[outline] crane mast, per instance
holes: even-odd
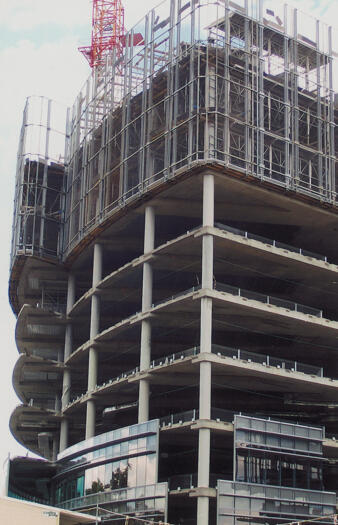
[[[92,19],[92,27],[91,46],[80,47],[79,50],[86,58],[93,69],[99,68],[105,64],[107,55],[111,54],[115,49],[117,59],[122,55],[124,46],[123,37],[125,36],[124,15],[124,8],[121,0],[93,0]]]

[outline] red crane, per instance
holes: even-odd
[[[125,43],[124,9],[121,0],[93,0],[92,21],[92,27],[91,46],[81,47],[78,49],[86,58],[92,68],[98,68],[105,64],[106,56],[110,54],[115,48],[117,58],[122,55]]]

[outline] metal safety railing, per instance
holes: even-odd
[[[226,225],[217,222],[214,226],[218,228],[233,234],[241,236],[248,239],[256,240],[268,245],[279,248],[287,250],[294,253],[313,258],[326,262],[327,262],[327,257],[323,255],[307,250],[297,247],[275,240],[256,234],[243,230]]]
[[[218,291],[228,293],[235,296],[243,297],[247,299],[253,300],[294,311],[321,318],[323,317],[323,310],[307,306],[302,304],[268,295],[252,291],[226,284],[220,283],[216,283],[214,288]]]
[[[323,368],[321,367],[306,364],[296,361],[268,355],[230,347],[218,345],[212,345],[212,352],[220,356],[229,357],[235,359],[239,359],[268,366],[270,366],[295,372],[300,372],[311,375],[315,375],[323,378]]]

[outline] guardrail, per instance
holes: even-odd
[[[182,424],[188,422],[193,422],[199,419],[199,409],[193,409],[186,411],[175,414],[171,414],[167,416],[160,418],[160,427],[171,426],[175,424]],[[211,419],[216,421],[233,422],[235,414],[241,415],[241,412],[222,409],[216,408],[211,408]]]
[[[150,368],[154,368],[154,367],[172,363],[178,360],[183,359],[186,357],[193,356],[197,355],[200,351],[200,346],[196,346],[180,352],[177,352],[164,357],[159,358],[155,360],[152,360],[150,364]]]
[[[160,300],[152,304],[152,308],[160,305],[175,299],[183,296],[189,293],[197,291],[201,289],[201,285],[197,285],[179,292],[173,295]]]
[[[253,352],[219,345],[212,345],[212,352],[218,355],[244,360],[250,362],[259,363],[263,365],[270,366],[295,372],[300,372],[311,375],[315,375],[323,378],[323,368],[294,361]]]
[[[198,486],[198,475],[196,472],[191,474],[187,474],[177,475],[173,476],[168,479],[169,490],[179,490],[190,489],[194,488]],[[215,474],[210,474],[209,481],[209,487],[216,488],[218,479],[221,479],[225,475]]]
[[[218,291],[228,293],[235,296],[243,297],[249,299],[258,301],[263,303],[272,305],[294,311],[321,318],[323,317],[323,310],[318,309],[301,304],[256,292],[237,287],[231,285],[220,283],[216,283],[214,288]]]
[[[295,253],[313,258],[326,262],[327,262],[327,257],[317,253],[290,245],[282,242],[270,239],[260,235],[251,233],[247,231],[236,228],[216,222],[215,227],[246,238],[249,239],[257,240],[264,243],[278,248],[285,249],[294,253]]]

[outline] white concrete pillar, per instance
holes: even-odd
[[[86,440],[94,436],[95,435],[96,415],[96,409],[95,402],[92,398],[87,401],[86,410],[86,427],[85,438]]]
[[[143,320],[141,327],[140,369],[141,371],[149,368],[151,359],[151,320]],[[144,262],[143,267],[142,307],[142,312],[148,311],[151,307],[152,303],[153,277],[152,265],[148,262]],[[153,207],[147,206],[145,210],[144,252],[144,254],[150,253],[154,249],[155,243],[155,215]],[[139,382],[139,397],[138,420],[139,423],[149,420],[149,398],[150,396],[149,381],[144,379]]]
[[[70,401],[71,377],[71,370],[65,367],[63,375],[63,380],[61,404],[62,411]],[[75,277],[73,274],[69,274],[68,279],[67,295],[66,314],[68,315],[75,302]],[[71,323],[67,323],[65,331],[64,358],[65,363],[72,353],[73,337],[72,327]],[[63,418],[61,421],[60,431],[59,448],[60,452],[64,450],[68,445],[69,423],[67,418]]]
[[[94,339],[99,332],[100,322],[100,297],[95,291],[96,286],[102,279],[102,264],[103,260],[102,251],[102,246],[99,244],[94,244],[93,266],[92,287],[94,291],[91,302],[90,336],[90,340]],[[88,382],[87,391],[92,392],[95,388],[97,383],[98,369],[98,358],[97,349],[93,346],[89,349],[88,368]],[[88,439],[96,434],[95,433],[96,411],[94,398],[87,401],[86,424],[86,431],[85,438]]]
[[[198,465],[198,487],[209,487],[210,467],[210,429],[199,429],[199,436]],[[199,419],[210,419],[211,415],[211,363],[207,362],[201,362],[200,370]],[[210,353],[212,350],[212,299],[206,297],[201,299],[200,338],[200,353]],[[213,235],[205,234],[202,241],[202,288],[213,289]],[[214,176],[210,174],[206,174],[203,178],[203,226],[214,226]],[[197,503],[197,525],[208,525],[209,521],[209,498],[206,496],[199,496]]]

